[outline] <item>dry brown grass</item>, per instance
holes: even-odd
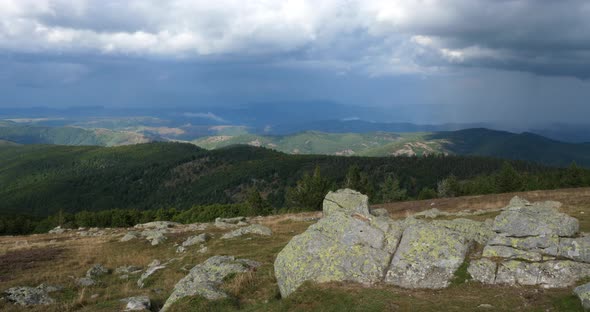
[[[187,232],[177,231],[168,235],[168,241],[159,246],[152,246],[143,239],[122,243],[114,236],[81,238],[72,232],[54,236],[49,234],[9,237],[0,237],[0,291],[16,286],[36,286],[42,283],[65,286],[65,290],[52,296],[58,300],[57,304],[46,307],[23,308],[0,301],[0,311],[115,311],[121,309],[120,299],[138,295],[149,295],[156,310],[161,306],[170,293],[177,281],[186,275],[188,269],[214,255],[229,255],[260,261],[263,265],[255,271],[237,275],[222,286],[238,302],[238,306],[252,310],[295,311],[307,308],[326,311],[333,311],[330,307],[343,307],[329,300],[352,302],[343,308],[371,307],[374,301],[383,301],[385,305],[375,305],[388,310],[408,310],[435,311],[439,304],[451,310],[469,310],[481,303],[492,303],[506,300],[506,304],[494,304],[501,310],[508,310],[512,307],[523,310],[551,310],[551,298],[567,296],[571,290],[557,290],[547,291],[530,288],[489,287],[477,284],[455,287],[439,291],[409,291],[387,286],[366,289],[362,285],[346,284],[332,284],[319,286],[290,301],[277,300],[278,290],[273,270],[274,258],[292,237],[304,231],[312,222],[305,219],[321,217],[321,212],[297,213],[253,219],[272,228],[274,234],[269,237],[246,236],[241,238],[226,240],[219,239],[224,230],[211,227],[205,231]],[[493,209],[505,206],[514,193],[376,205],[388,209],[393,217],[400,217],[435,207],[443,211],[480,210]],[[83,276],[92,265],[100,263],[112,269],[125,265],[136,265],[144,268],[156,258],[164,262],[170,259],[176,259],[163,270],[159,271],[150,278],[145,289],[139,289],[136,285],[137,276],[125,281],[112,274],[100,279],[101,285],[95,287],[81,288],[75,286],[75,278]],[[562,210],[580,219],[583,230],[590,231],[590,188],[549,191],[530,192],[518,194],[532,201],[545,200],[556,200],[564,203]],[[185,238],[203,232],[213,234],[214,238],[205,244],[210,248],[206,254],[197,253],[199,246],[189,247],[189,251],[183,255],[176,254],[174,244],[182,242]],[[482,218],[492,218],[494,214],[484,214]]]

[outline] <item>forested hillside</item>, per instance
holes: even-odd
[[[288,188],[304,182],[306,173],[308,180],[313,180],[312,172],[317,168],[318,181],[322,181],[320,192],[344,186],[350,186],[372,195],[375,202],[391,196],[390,190],[401,190],[404,194],[398,199],[435,197],[440,190],[442,181],[450,185],[451,193],[462,194],[490,193],[523,189],[546,189],[564,186],[581,186],[590,183],[589,171],[574,167],[567,169],[555,169],[523,162],[506,163],[502,160],[476,157],[449,156],[372,158],[300,155],[289,155],[262,148],[246,146],[235,146],[217,150],[207,151],[190,144],[172,143],[151,143],[120,147],[84,147],[39,145],[5,146],[0,147],[0,214],[16,213],[42,216],[55,213],[61,210],[68,212],[86,210],[93,211],[117,208],[155,209],[170,208],[184,209],[197,205],[243,202],[248,190],[254,188],[275,208],[286,207],[294,192]]]

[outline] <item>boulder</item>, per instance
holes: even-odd
[[[590,236],[584,236],[586,237],[574,238],[561,238],[559,242],[559,256],[577,261],[582,262],[590,263]]]
[[[215,221],[215,226],[218,228],[224,229],[235,228],[239,226],[246,225],[247,225],[246,220],[248,220],[244,217],[235,217],[233,218],[216,218]]]
[[[275,261],[275,273],[281,294],[285,297],[292,293],[305,281],[325,282],[334,281],[351,281],[365,283],[375,283],[381,281],[383,277],[383,273],[388,267],[392,254],[402,232],[398,225],[391,221],[392,225],[380,223],[381,228],[365,219],[358,219],[346,214],[335,212],[321,219],[315,224],[309,227],[307,231],[294,237],[278,255]]]
[[[59,287],[48,286],[43,284],[36,287],[15,287],[8,289],[4,292],[4,298],[9,302],[20,305],[24,306],[37,305],[46,305],[51,304],[55,302],[55,300],[49,296],[49,293],[60,290]]]
[[[544,260],[541,254],[536,252],[528,251],[521,250],[506,246],[486,246],[483,251],[482,256],[485,257],[500,257],[506,259],[518,259],[537,262]]]
[[[474,280],[478,281],[485,284],[495,284],[495,279],[497,264],[491,260],[483,258],[478,260],[471,261],[468,268],[468,272]]]
[[[203,263],[192,268],[187,276],[182,279],[176,284],[172,293],[160,311],[166,311],[174,303],[180,299],[189,296],[194,296],[198,295],[210,300],[214,300],[227,297],[227,294],[218,288],[226,277],[232,274],[246,272],[256,268],[261,265],[257,262],[245,259],[236,259],[231,256],[215,256],[210,258]]]
[[[86,277],[88,278],[92,278],[99,277],[101,276],[109,273],[109,269],[105,268],[104,266],[100,264],[96,264],[86,272]]]
[[[590,264],[574,262],[568,260],[564,261],[558,260],[542,262],[527,262],[511,260],[503,262],[498,266],[495,282],[497,284],[520,285],[539,285],[545,288],[562,288],[572,286],[578,280],[590,276]]]
[[[248,226],[240,228],[225,234],[220,238],[224,239],[228,239],[237,237],[248,234],[253,234],[265,236],[269,236],[272,235],[272,230],[269,228],[265,226],[258,224],[253,224]]]
[[[582,285],[575,288],[573,292],[577,295],[580,300],[585,311],[590,311],[590,283],[589,283]]]
[[[166,229],[168,228],[177,227],[181,225],[180,223],[167,221],[153,221],[155,222],[150,222],[142,224],[139,224],[135,225],[135,228],[142,229]]]
[[[151,306],[151,302],[149,297],[145,296],[138,296],[134,297],[131,297],[119,300],[122,302],[126,303],[125,311],[150,311]]]
[[[148,267],[145,272],[141,275],[137,282],[137,284],[139,288],[143,288],[145,285],[145,280],[157,271],[166,268],[166,266],[161,264],[162,263],[158,260],[157,260],[152,261],[148,266]]]
[[[82,278],[78,278],[76,281],[76,285],[80,286],[81,287],[88,287],[96,285],[96,281],[93,279],[88,277],[84,277]]]
[[[323,202],[323,216],[326,217],[335,212],[340,212],[351,215],[355,213],[366,216],[370,216],[368,200],[368,196],[364,195],[359,192],[349,189],[342,189],[335,192],[329,192],[326,196]]]
[[[458,232],[442,227],[426,223],[419,223],[410,226],[403,232],[401,240],[385,277],[385,282],[391,284],[405,288],[423,288],[438,289],[447,287],[455,272],[463,262],[469,247],[469,241]]]
[[[573,236],[579,231],[579,224],[578,220],[566,214],[558,212],[554,202],[546,202],[523,206],[510,206],[495,218],[494,227],[494,231],[504,233],[508,236],[517,237],[540,236],[553,236],[568,237]]]
[[[167,237],[163,234],[167,233],[167,230],[163,229],[156,229],[152,230],[146,230],[141,233],[141,234],[146,240],[150,241],[151,245],[154,246],[158,245],[162,243],[167,240]]]
[[[139,237],[140,233],[135,231],[129,231],[128,233],[123,236],[120,240],[120,242],[126,242],[130,241]]]
[[[203,233],[203,234],[192,236],[188,238],[182,243],[182,247],[187,247],[203,243],[210,239],[211,236],[208,234],[207,233]]]
[[[559,237],[549,235],[525,237],[521,238],[513,237],[509,237],[505,234],[501,234],[496,236],[488,242],[488,245],[495,246],[506,246],[518,249],[525,250],[529,250],[555,256],[558,254],[559,246]]]

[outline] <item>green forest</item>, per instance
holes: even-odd
[[[45,231],[57,225],[77,226],[127,226],[154,220],[171,220],[181,222],[206,222],[220,216],[253,215],[273,214],[282,211],[296,211],[320,209],[322,199],[328,191],[344,187],[353,188],[369,195],[373,203],[517,191],[590,186],[590,170],[584,169],[573,163],[567,168],[554,168],[528,162],[464,156],[388,157],[347,157],[308,155],[289,155],[267,149],[248,146],[234,146],[208,151],[189,144],[159,142],[118,147],[32,145],[12,146],[0,146],[0,215],[0,234],[18,234]]]

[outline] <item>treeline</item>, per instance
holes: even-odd
[[[194,206],[188,209],[180,210],[174,208],[150,210],[124,209],[113,209],[98,211],[82,211],[75,213],[68,213],[61,211],[54,215],[43,218],[21,215],[6,216],[0,219],[0,235],[20,235],[34,233],[45,233],[57,226],[66,228],[95,227],[105,228],[126,227],[131,227],[138,224],[156,221],[172,221],[187,224],[201,222],[213,222],[217,217],[227,218],[239,216],[255,216],[272,214],[276,212],[257,190],[251,188],[244,203],[236,204],[219,204],[200,206]]]
[[[483,175],[470,179],[460,180],[453,174],[439,181],[431,187],[426,186],[416,192],[407,190],[407,183],[413,183],[411,179],[403,183],[395,175],[388,175],[380,184],[355,165],[349,167],[344,180],[339,184],[322,175],[321,167],[317,166],[312,172],[305,173],[293,186],[287,188],[283,198],[284,205],[278,206],[272,204],[271,193],[264,197],[261,191],[254,186],[246,190],[246,195],[242,203],[230,204],[197,205],[188,209],[164,208],[149,210],[127,209],[113,209],[98,211],[82,211],[75,213],[60,212],[45,218],[22,215],[6,216],[0,220],[0,234],[16,235],[34,233],[44,233],[59,225],[67,228],[90,227],[130,227],[140,223],[155,221],[173,221],[181,223],[212,222],[218,217],[252,216],[267,215],[277,213],[320,210],[326,193],[341,188],[351,188],[369,195],[372,203],[378,203],[462,196],[561,188],[590,186],[590,172],[574,164],[564,170],[529,173],[518,172],[509,162],[505,162],[500,170],[489,175]]]

